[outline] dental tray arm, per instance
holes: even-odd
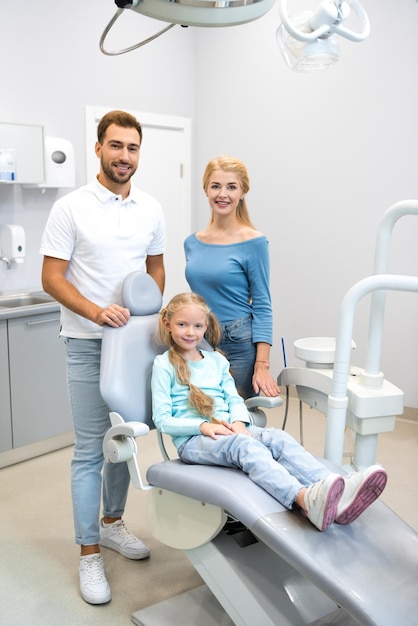
[[[137,452],[136,437],[149,434],[149,428],[147,424],[133,421],[129,422],[125,422],[121,416],[112,410],[109,415],[112,426],[107,432],[104,438],[103,445],[103,451],[106,462],[117,463],[126,461],[133,487],[146,491],[153,488],[149,485],[144,484],[140,472],[136,456]]]

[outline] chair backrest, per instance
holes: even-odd
[[[159,312],[162,306],[162,296],[159,288],[149,274],[142,272],[133,272],[125,278],[122,289],[122,304],[131,311],[131,317],[127,324],[116,329],[106,325],[103,329],[100,382],[101,393],[110,410],[119,413],[125,421],[139,421],[147,424],[151,428],[155,428],[152,419],[151,388],[150,383],[153,363],[155,356],[165,351],[166,347],[159,344],[155,337]]]

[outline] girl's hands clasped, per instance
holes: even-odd
[[[217,439],[217,435],[226,436],[236,434],[243,434],[250,435],[244,423],[239,421],[236,421],[231,424],[223,420],[222,423],[213,423],[204,421],[200,426],[200,431],[202,435],[210,437],[213,439]]]

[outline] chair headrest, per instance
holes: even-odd
[[[158,286],[152,277],[147,272],[134,271],[127,275],[122,286],[122,298],[123,306],[129,309],[132,315],[137,316],[143,316],[157,313],[161,310],[162,304],[162,295]]]

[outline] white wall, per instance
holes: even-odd
[[[1,75],[0,98],[0,120],[4,122],[27,123],[44,125],[46,135],[66,138],[72,142],[75,152],[77,186],[85,183],[85,104],[98,105],[157,113],[192,117],[194,113],[193,77],[194,73],[193,47],[194,33],[192,29],[174,28],[161,38],[131,53],[112,57],[103,55],[99,49],[100,36],[117,8],[112,0],[40,0],[36,2],[25,0],[18,3],[0,3],[0,54],[5,66]],[[38,190],[23,189],[18,185],[0,185],[0,223],[14,223],[23,225],[26,233],[27,254],[24,264],[7,269],[5,263],[0,263],[0,292],[39,287],[42,258],[38,253],[40,238],[53,201],[68,190],[47,190],[45,194]],[[106,43],[106,49],[118,50],[141,41],[161,29],[161,22],[140,16],[133,12],[127,12],[115,24]]]
[[[418,198],[418,96],[416,61],[418,54],[416,31],[418,4],[413,0],[386,2],[379,0],[362,0],[372,25],[371,37],[359,44],[342,41],[342,56],[339,64],[323,73],[306,75],[291,72],[285,65],[276,46],[275,33],[279,21],[278,10],[274,8],[258,21],[232,29],[202,30],[196,40],[196,146],[196,170],[202,173],[207,161],[218,154],[234,154],[248,165],[252,188],[247,200],[256,226],[267,234],[270,240],[275,328],[274,369],[279,372],[282,367],[280,337],[285,336],[289,364],[294,364],[293,343],[298,338],[314,336],[336,336],[342,297],[352,285],[372,272],[376,231],[383,213],[392,203],[409,198]],[[418,387],[416,383],[418,367],[418,295],[393,293],[388,296],[381,368],[386,378],[404,390],[406,406],[418,407]],[[398,223],[394,232],[390,269],[392,273],[418,274],[418,219],[408,217]],[[367,344],[369,296],[357,308],[354,337],[358,347],[352,361],[363,367]],[[204,227],[209,217],[204,193],[198,190],[196,198],[196,228]],[[317,2],[289,0],[288,8],[317,7]],[[201,174],[197,179],[197,188],[201,183]]]
[[[47,135],[67,137],[74,145],[77,165],[76,185],[85,183],[84,132],[84,105],[91,104],[193,117],[195,132],[195,226],[205,226],[209,211],[199,184],[207,160],[220,153],[233,153],[247,163],[253,185],[248,200],[256,226],[268,234],[271,246],[272,286],[275,320],[274,370],[282,369],[280,337],[285,336],[289,363],[293,363],[293,340],[305,336],[336,335],[341,301],[348,288],[372,271],[376,230],[383,212],[393,203],[406,198],[418,198],[417,87],[416,62],[418,47],[415,28],[418,12],[416,0],[362,0],[373,26],[369,40],[357,45],[344,41],[340,64],[320,75],[291,74],[280,57],[275,42],[275,31],[279,21],[276,7],[255,23],[224,29],[183,29],[178,27],[137,51],[117,57],[105,57],[97,47],[102,31],[116,10],[112,0],[37,0],[17,3],[2,3],[0,10],[0,54],[3,59],[0,104],[0,121],[43,124]],[[41,259],[38,254],[39,239],[50,207],[58,193],[22,190],[19,186],[0,186],[0,223],[15,222],[25,226],[28,250],[25,264],[9,271],[0,263],[0,291],[40,286]],[[418,298],[411,294],[390,294],[388,299],[382,365],[386,378],[406,391],[405,405],[417,407]],[[407,218],[396,226],[390,268],[393,273],[418,274],[417,220]],[[162,24],[135,14],[122,15],[106,45],[116,50],[132,44],[160,29]],[[358,309],[354,337],[359,347],[354,361],[362,366],[367,343],[368,299]],[[316,7],[312,0],[288,0],[292,9]]]

